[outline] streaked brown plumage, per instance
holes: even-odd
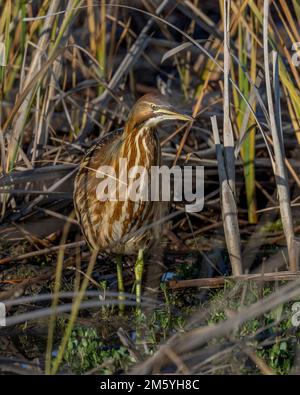
[[[104,165],[113,166],[117,176],[123,170],[119,168],[119,158],[127,158],[128,169],[136,165],[142,166],[150,170],[151,166],[159,165],[161,156],[159,142],[155,126],[165,120],[179,119],[187,121],[192,119],[175,111],[163,96],[156,94],[147,94],[137,101],[130,114],[123,130],[114,132],[106,136],[97,144],[90,149],[82,161],[75,180],[74,197],[74,203],[77,216],[86,239],[92,248],[112,252],[118,254],[133,254],[148,247],[152,237],[152,231],[147,226],[145,232],[142,228],[154,222],[158,211],[158,202],[144,201],[134,202],[129,200],[121,201],[99,201],[95,193],[100,180],[96,177],[97,169]]]

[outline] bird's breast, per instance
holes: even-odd
[[[90,245],[95,248],[102,249],[109,249],[114,252],[133,252],[142,247],[141,244],[146,243],[150,233],[148,228],[144,233],[142,228],[148,225],[153,215],[154,205],[149,199],[143,200],[140,195],[133,195],[141,192],[141,185],[149,190],[150,174],[151,166],[160,165],[160,149],[156,131],[144,128],[134,129],[129,134],[125,131],[119,140],[114,140],[114,147],[109,146],[109,142],[95,150],[84,162],[76,178],[74,199],[77,213],[84,233]],[[98,196],[100,181],[98,170],[104,166],[111,166],[115,172],[117,193],[115,199],[99,200]],[[124,191],[124,181],[126,185],[125,196],[120,196],[120,192]],[[108,151],[114,153],[108,156]]]

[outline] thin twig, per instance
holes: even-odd
[[[68,248],[72,248],[85,245],[87,243],[84,240],[71,243],[65,244],[61,247],[60,245],[47,248],[40,250],[27,253],[19,255],[13,256],[8,257],[0,259],[0,265],[8,264],[8,263],[22,260],[42,255],[46,255],[54,252],[59,250],[61,248],[67,249]]]
[[[224,286],[226,282],[233,281],[256,281],[260,282],[275,281],[284,281],[295,280],[299,275],[300,277],[300,272],[296,272],[282,271],[283,272],[271,273],[248,274],[237,276],[218,277],[210,278],[203,278],[184,280],[173,280],[168,282],[168,286],[172,289],[176,289],[193,287],[206,288],[220,288]]]

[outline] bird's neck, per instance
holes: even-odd
[[[129,121],[124,130],[124,137],[121,152],[121,157],[127,158],[128,167],[138,166],[142,166],[147,168],[151,166],[156,164],[157,152],[158,147],[157,146],[157,134],[155,129],[147,127],[136,127],[132,125]]]

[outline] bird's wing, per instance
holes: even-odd
[[[87,241],[92,246],[96,244],[92,242],[98,238],[93,234],[92,213],[92,208],[95,203],[96,197],[96,189],[99,183],[99,179],[97,177],[97,169],[101,166],[110,165],[119,146],[122,143],[123,129],[119,129],[106,135],[90,148],[82,160],[74,183],[74,194],[73,198],[75,211],[84,235]]]

